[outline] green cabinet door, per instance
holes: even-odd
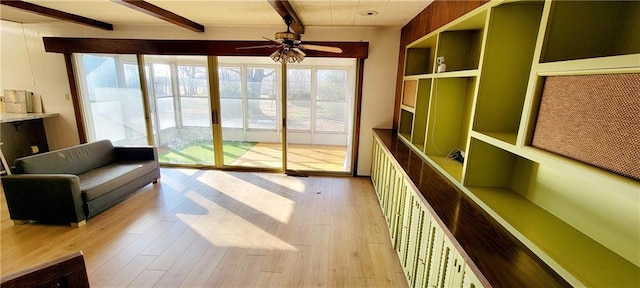
[[[409,286],[413,286],[415,282],[416,270],[418,255],[421,244],[421,229],[422,229],[425,217],[425,211],[420,203],[420,199],[417,197],[413,197],[411,205],[412,212],[411,223],[409,230],[409,242],[407,250],[407,256],[405,270],[409,282]]]
[[[374,138],[372,150],[372,159],[370,176],[375,190],[378,191],[379,187],[378,185],[379,167],[379,163],[380,157],[379,152],[381,149],[380,145],[376,139]]]
[[[406,237],[408,229],[406,216],[406,207],[408,200],[410,194],[411,196],[411,188],[407,182],[403,180],[403,188],[400,193],[398,200],[397,211],[396,235],[396,239],[395,248],[399,257],[405,249],[406,244]],[[401,261],[404,259],[400,257]]]
[[[430,245],[427,257],[427,266],[426,273],[428,273],[427,282],[429,287],[438,287],[439,281],[439,270],[442,264],[443,254],[443,247],[444,233],[442,229],[436,221],[431,221],[430,226],[430,230],[429,239]]]
[[[430,237],[430,235],[434,234],[436,230],[432,230],[432,218],[431,216],[423,206],[424,219],[421,227],[420,234],[420,243],[417,260],[416,274],[414,283],[413,287],[426,287],[428,284],[431,252],[434,242]]]
[[[466,265],[464,269],[462,280],[462,287],[467,288],[476,288],[483,287],[483,286],[476,275],[471,269],[470,266]]]
[[[413,208],[412,210],[413,205],[414,197],[413,193],[407,193],[405,198],[405,202],[403,207],[402,228],[401,226],[402,232],[400,238],[400,245],[399,256],[402,267],[406,271],[407,258],[409,246],[409,242],[410,230],[412,224],[413,216],[412,218]]]
[[[397,249],[398,247],[398,237],[400,233],[400,228],[402,221],[402,211],[404,207],[405,200],[407,188],[407,185],[402,176],[399,175],[399,179],[398,183],[397,188],[394,195],[393,200],[391,207],[392,208],[390,212],[392,216],[390,229],[390,233],[393,247]]]

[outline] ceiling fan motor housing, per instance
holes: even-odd
[[[288,41],[300,43],[301,36],[298,34],[291,32],[287,31],[285,32],[278,32],[275,34],[275,38],[278,40],[285,41],[289,40]]]

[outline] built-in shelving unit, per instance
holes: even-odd
[[[415,105],[400,105],[399,138],[452,182],[572,285],[577,286],[638,286],[640,280],[640,182],[531,146],[545,79],[561,75],[582,75],[640,73],[640,1],[565,1],[547,0],[543,1],[492,1],[408,45],[405,58],[404,97],[415,97]],[[437,57],[445,57],[446,72],[437,73]],[[453,160],[451,153],[455,149],[465,152],[465,161]],[[413,91],[406,86],[410,81],[416,87]]]

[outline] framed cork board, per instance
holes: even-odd
[[[625,74],[607,74],[572,76],[552,76],[546,77],[542,91],[541,100],[533,136],[532,146],[574,159],[640,181],[640,73],[627,73]]]
[[[402,104],[411,107],[415,107],[417,90],[417,80],[404,80],[403,96],[402,100]]]

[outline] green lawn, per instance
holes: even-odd
[[[159,155],[159,162],[164,163],[199,164],[207,164],[214,165],[214,159],[213,161],[214,154],[212,142],[196,142],[198,143],[193,143],[181,149],[176,149],[173,147],[169,147],[168,151],[164,152]],[[230,164],[257,144],[257,142],[247,142],[223,141],[224,162],[226,165]]]

